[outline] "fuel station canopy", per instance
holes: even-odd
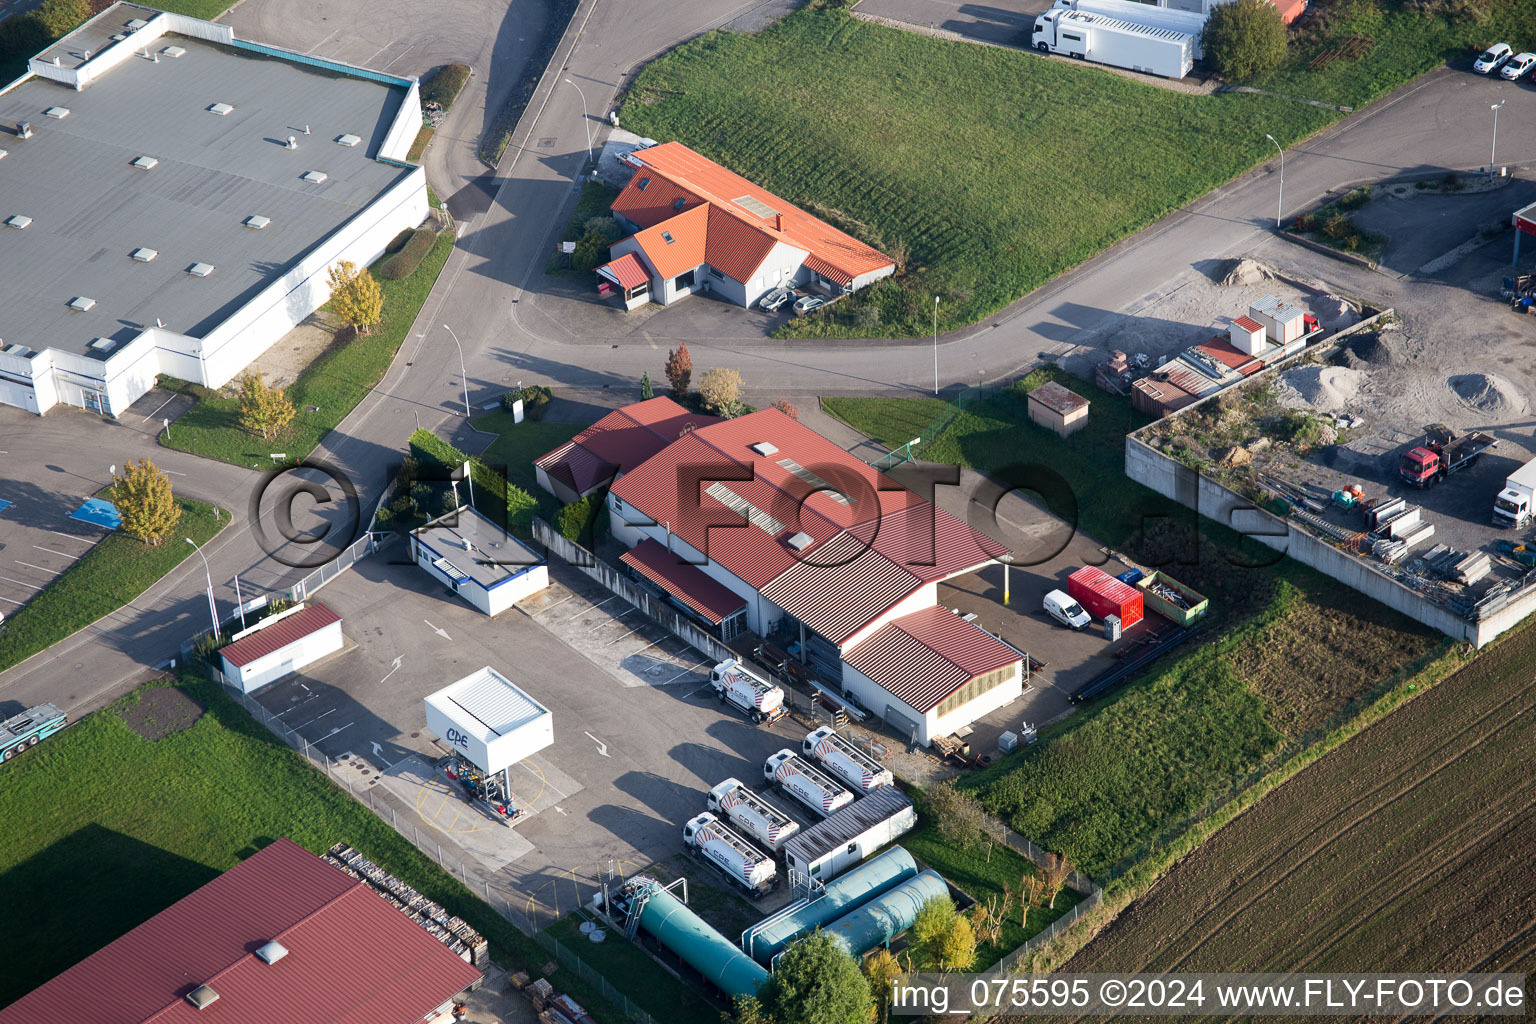
[[[494,669],[487,666],[424,698],[426,718],[428,729],[476,767],[487,773],[497,773],[553,744],[552,712]]]

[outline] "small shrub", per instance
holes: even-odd
[[[589,548],[593,547],[596,539],[594,535],[599,513],[605,506],[605,492],[599,491],[577,501],[563,506],[556,515],[552,526],[560,536]]]
[[[1325,236],[1334,241],[1341,241],[1355,233],[1354,224],[1346,213],[1337,212],[1329,216],[1323,225],[1322,231]]]
[[[1368,185],[1363,187],[1352,190],[1340,199],[1337,204],[1340,209],[1350,211],[1360,208],[1370,201],[1372,191]]]
[[[1450,191],[1458,190],[1461,186],[1460,178],[1453,170],[1446,173],[1442,180],[1442,185],[1445,190]]]
[[[615,218],[611,216],[598,216],[587,219],[583,227],[584,235],[600,235],[607,239],[610,245],[623,237],[623,232]]]
[[[419,228],[414,230],[400,248],[378,265],[377,276],[385,280],[400,280],[408,277],[415,272],[435,244],[436,234],[429,228]]]
[[[1318,220],[1315,213],[1307,213],[1298,216],[1293,223],[1293,230],[1299,233],[1309,233],[1317,230],[1318,226]]]
[[[542,419],[552,398],[552,390],[546,386],[538,385],[532,385],[519,389],[513,389],[503,394],[500,399],[500,405],[503,411],[512,413],[515,402],[520,399],[523,401],[523,412],[525,420],[535,421]]]
[[[881,323],[881,309],[878,305],[870,304],[863,304],[858,307],[854,316],[857,327],[869,329],[876,327]]]
[[[471,69],[465,64],[450,64],[437,67],[428,72],[421,83],[420,98],[423,105],[434,102],[440,105],[446,113],[471,76]]]

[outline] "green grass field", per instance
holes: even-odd
[[[415,273],[398,281],[380,280],[385,297],[382,324],[370,335],[353,337],[330,347],[302,372],[287,392],[297,412],[283,434],[268,441],[238,425],[239,403],[234,397],[185,383],[170,384],[197,396],[199,401],[173,425],[169,447],[250,468],[266,468],[270,452],[283,451],[296,458],[306,457],[384,376],[454,246],[452,231],[442,233]]]
[[[286,836],[317,854],[343,840],[483,932],[498,962],[513,969],[535,967],[549,955],[367,809],[346,795],[208,682],[188,677],[178,684],[208,710],[191,728],[147,742],[125,724],[118,711],[140,699],[142,689],[76,724],[6,765],[0,792],[0,820],[26,825],[0,830],[0,890],[36,903],[24,926],[0,934],[0,1005],[5,1005],[165,908],[276,838]],[[556,980],[605,1023],[623,1017],[568,971]]]
[[[0,632],[0,671],[44,650],[128,603],[196,552],[182,538],[190,537],[202,546],[230,522],[227,515],[220,516],[212,506],[185,498],[176,499],[183,513],[173,535],[156,548],[118,532],[108,535],[21,608],[8,616],[5,629]]]
[[[1026,837],[1067,857],[1095,878],[1249,773],[1286,744],[1310,744],[1387,691],[1396,675],[1439,657],[1448,647],[1442,636],[1340,586],[1337,582],[1258,546],[1125,478],[1122,461],[1124,434],[1146,422],[1127,402],[1054,371],[1039,371],[1018,385],[969,406],[918,458],[985,469],[1008,480],[1019,460],[1045,465],[1064,477],[1067,493],[1046,503],[1095,539],[1128,551],[1144,563],[1162,567],[1212,600],[1205,636],[1044,734],[1040,742],[967,778],[984,803]],[[891,448],[922,432],[942,406],[933,399],[825,399],[822,407]],[[1028,421],[1024,393],[1046,379],[1056,379],[1093,400],[1088,427],[1064,440]]]
[[[643,70],[625,100],[621,119],[626,128],[659,139],[683,142],[808,210],[826,215],[878,247],[909,250],[904,287],[885,283],[822,316],[799,318],[788,329],[800,334],[911,336],[929,331],[933,294],[941,295],[940,328],[973,322],[1272,155],[1266,132],[1289,144],[1332,122],[1336,112],[1272,97],[1247,94],[1192,96],[1028,53],[945,41],[858,21],[842,10],[814,3],[755,36],[713,31],[669,53]],[[859,315],[859,307],[873,304],[879,313]]]
[[[499,435],[479,457],[481,462],[499,471],[504,470],[508,482],[535,496],[539,501],[541,517],[552,523],[562,504],[538,485],[532,462],[536,458],[566,442],[584,429],[584,425],[525,420],[522,424],[514,423],[511,413],[498,412],[476,418],[470,422],[478,430]]]

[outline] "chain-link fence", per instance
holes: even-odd
[[[533,937],[541,946],[551,952],[559,963],[575,972],[586,982],[599,990],[604,997],[624,1012],[627,1018],[637,1024],[657,1024],[653,1017],[637,1006],[624,994],[610,984],[603,975],[593,968],[567,947],[545,932],[539,932]]]
[[[1011,378],[990,384],[964,388],[919,435],[900,447],[873,461],[871,465],[882,472],[914,459],[914,450],[932,442],[938,438],[950,424],[968,409],[1014,385],[1019,378]]]

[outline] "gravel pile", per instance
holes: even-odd
[[[1275,385],[1276,398],[1283,406],[1329,413],[1344,411],[1352,405],[1360,388],[1367,378],[1363,372],[1348,367],[1307,365],[1282,373]]]
[[[1220,282],[1223,287],[1235,287],[1257,284],[1274,278],[1273,272],[1263,264],[1247,258],[1238,259]]]
[[[1448,386],[1463,403],[1491,416],[1509,416],[1525,414],[1529,406],[1523,394],[1506,379],[1498,375],[1489,373],[1472,373],[1452,376],[1447,381]]]

